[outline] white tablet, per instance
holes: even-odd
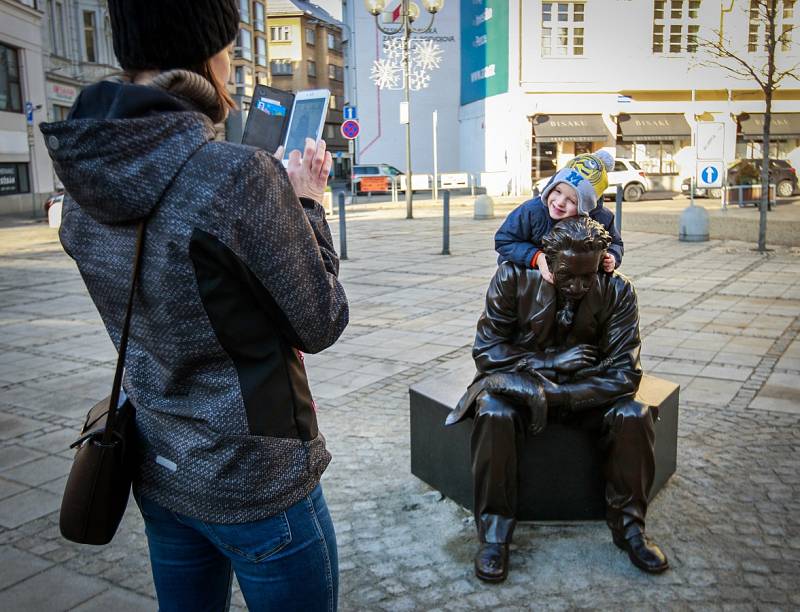
[[[329,103],[330,91],[326,89],[317,89],[315,90],[306,90],[297,92],[292,109],[289,126],[287,132],[283,162],[286,166],[290,152],[296,149],[303,152],[305,147],[305,138],[311,138],[316,141],[321,138]]]

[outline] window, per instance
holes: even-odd
[[[324,129],[325,131],[325,137],[328,141],[329,140],[333,139],[335,136],[335,130],[334,126],[327,124]]]
[[[293,73],[293,64],[288,60],[272,60],[270,63],[270,69],[273,76],[291,76]]]
[[[291,41],[291,26],[270,26],[270,40],[274,42],[287,42]]]
[[[22,112],[22,101],[19,70],[18,57],[16,49],[0,44],[0,111]]]
[[[28,167],[28,163],[0,163],[0,196],[22,193],[30,193]]]
[[[652,52],[659,53],[676,54],[697,52],[699,31],[699,16],[700,0],[654,0],[653,11]]]
[[[792,33],[796,0],[778,0],[780,4],[775,16],[775,24],[777,40],[783,53],[790,51],[792,44]],[[766,20],[763,14],[763,10],[755,0],[751,0],[749,11],[748,46],[748,52],[755,53],[761,50],[767,52]]]
[[[266,40],[262,37],[256,35],[256,63],[261,66],[267,66],[267,45]]]
[[[316,70],[316,62],[314,61],[309,60],[308,62],[307,60],[307,70],[308,76],[312,78],[316,78],[317,75]]]
[[[328,64],[328,78],[333,80],[337,80],[339,81],[343,80],[343,68],[339,66],[332,64]]]
[[[268,85],[269,83],[269,79],[267,74],[262,72],[256,72],[256,83],[259,84],[264,85]]]
[[[254,29],[260,32],[265,32],[265,9],[263,3],[258,1],[254,3]]]
[[[52,107],[52,114],[51,121],[57,122],[66,120],[68,116],[70,110],[70,106],[65,106],[54,104]]]
[[[84,46],[84,58],[87,62],[94,63],[97,61],[96,48],[96,16],[94,11],[83,11]]]
[[[48,0],[47,7],[51,48],[51,53],[62,57],[66,55],[65,42],[66,38],[64,28],[65,28],[64,17],[64,3],[59,0]]]
[[[584,56],[584,26],[585,2],[542,2],[542,20],[541,51],[542,57]]]
[[[329,50],[333,50],[341,53],[341,43],[338,38],[334,33],[329,32],[327,35],[327,46]]]
[[[246,29],[240,29],[237,39],[237,44],[234,50],[234,55],[236,58],[240,58],[248,60],[252,60],[252,36],[250,31]]]
[[[240,0],[239,4],[240,8],[240,20],[245,23],[250,23],[250,0]]]
[[[337,103],[337,96],[333,94],[331,94],[329,104],[329,108],[334,110],[338,108]]]
[[[253,81],[253,70],[248,66],[237,66],[235,69],[235,81],[236,93],[239,95],[250,96],[252,95]]]
[[[307,27],[306,29],[305,27],[306,44],[311,45],[315,45],[316,35],[314,28]]]

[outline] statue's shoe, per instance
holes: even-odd
[[[478,578],[487,582],[502,582],[507,578],[508,571],[509,545],[504,543],[482,543],[478,552],[475,557],[475,573]]]
[[[660,573],[669,568],[669,563],[667,557],[660,548],[645,535],[643,531],[638,530],[627,538],[616,532],[612,532],[614,542],[616,546],[627,553],[632,563],[640,569],[646,572],[655,574]]]

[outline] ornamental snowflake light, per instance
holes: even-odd
[[[384,38],[383,51],[386,58],[391,61],[401,63],[403,55],[403,40],[400,38]]]
[[[400,77],[402,72],[400,66],[396,63],[384,58],[380,58],[374,62],[371,71],[371,78],[376,85],[381,89],[395,89],[399,88]]]
[[[423,89],[429,86],[431,78],[431,76],[428,72],[420,71],[414,71],[412,70],[409,75],[409,88],[415,91]]]
[[[442,50],[433,40],[423,40],[415,42],[411,51],[411,59],[414,64],[427,71],[439,68],[442,60]]]

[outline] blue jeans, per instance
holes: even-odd
[[[235,572],[249,611],[335,611],[337,607],[338,563],[334,529],[321,487],[317,486],[309,495],[283,512],[264,520],[239,524],[208,523],[172,512],[144,497],[138,497],[137,501],[145,522],[154,581],[161,612],[206,610],[210,612],[218,612],[229,608],[232,577]]]

